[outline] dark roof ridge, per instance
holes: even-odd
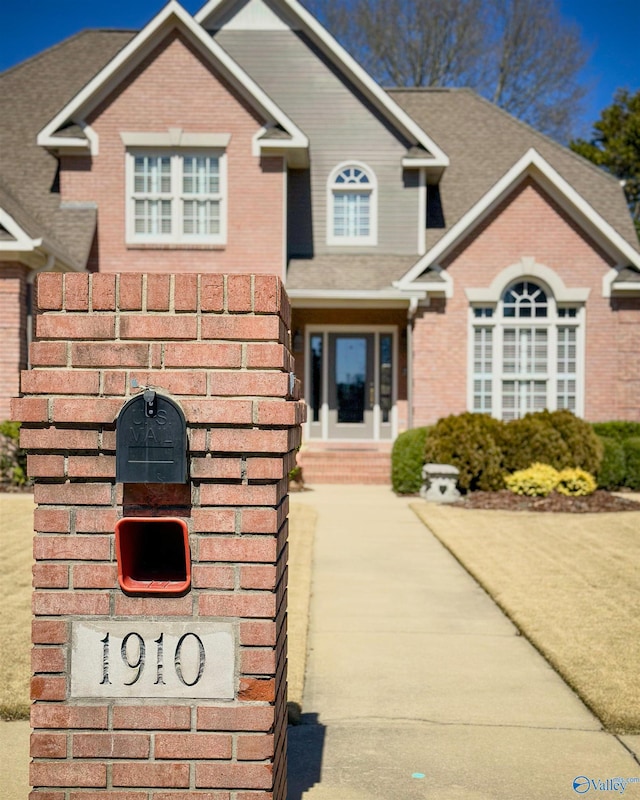
[[[85,28],[50,46],[8,68],[0,73],[0,79],[25,66],[30,64],[58,49],[69,44],[72,41],[88,34],[99,33],[130,33],[134,34],[140,32],[136,29],[107,27],[108,28]]]
[[[536,136],[545,140],[548,144],[570,156],[584,167],[588,167],[598,175],[603,176],[619,185],[621,181],[613,175],[582,156],[572,151],[568,145],[564,145],[547,134],[540,131],[528,123],[515,116],[491,101],[484,97],[471,87],[450,87],[449,91],[465,92],[507,118],[510,122],[515,123]],[[439,87],[395,87],[385,90],[399,92],[430,91]]]

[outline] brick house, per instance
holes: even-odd
[[[536,409],[569,408],[589,420],[640,419],[640,247],[618,181],[466,89],[382,90],[296,0],[211,0],[193,17],[172,0],[141,32],[85,31],[0,75],[0,325],[0,419],[9,417],[8,400],[19,393],[19,371],[27,365],[33,278],[40,271],[273,273],[283,277],[293,306],[292,343],[309,413],[304,434],[308,449],[346,447],[385,451],[399,431],[468,409],[508,419]]]

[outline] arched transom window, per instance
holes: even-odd
[[[376,180],[373,172],[363,164],[350,163],[341,165],[331,173],[328,184],[328,243],[337,245],[368,244],[375,244],[377,236]]]
[[[496,304],[473,304],[472,309],[472,407],[474,411],[488,413],[505,420],[518,418],[529,412],[544,410],[568,409],[578,414],[583,413],[582,386],[583,381],[582,348],[583,308],[578,304],[557,304],[552,292],[533,280],[518,280],[507,287]]]

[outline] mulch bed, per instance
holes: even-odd
[[[478,491],[470,493],[452,505],[460,508],[493,510],[555,512],[589,513],[629,511],[640,511],[640,503],[629,498],[625,498],[599,489],[591,495],[583,497],[570,497],[554,492],[546,497],[530,497],[518,495],[506,490],[494,492]]]

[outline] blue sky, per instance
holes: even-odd
[[[0,26],[0,72],[85,28],[98,27],[139,29],[157,13],[163,5],[162,0],[55,0],[4,0]],[[580,25],[585,43],[592,51],[592,57],[583,74],[583,79],[589,90],[581,134],[587,135],[591,125],[599,116],[601,109],[610,104],[615,88],[626,87],[634,91],[640,88],[640,0],[559,0],[562,13]],[[189,13],[196,13],[206,0],[183,0],[182,4]]]

